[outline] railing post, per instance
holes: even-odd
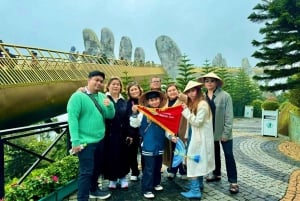
[[[68,126],[66,131],[67,141],[67,156],[69,153],[69,151],[72,147],[71,139],[70,134]]]
[[[0,199],[2,200],[4,197],[4,185],[5,181],[4,176],[4,145],[0,135]]]

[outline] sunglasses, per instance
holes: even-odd
[[[211,82],[212,83],[213,83],[217,80],[213,79],[205,79],[205,83]]]

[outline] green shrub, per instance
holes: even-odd
[[[266,100],[262,103],[261,107],[263,108],[261,109],[268,110],[276,110],[278,109],[280,105],[279,104],[276,100],[268,100],[270,99]]]
[[[289,101],[295,106],[299,108],[300,108],[300,95],[299,97],[300,93],[300,89],[292,89],[294,90],[290,90],[289,97]]]
[[[20,185],[16,184],[16,179],[15,179],[5,186],[6,195],[5,196],[5,201],[30,201],[37,200],[41,198],[46,196],[52,192],[57,188],[64,185],[73,179],[77,178],[78,170],[78,158],[73,156],[66,156],[66,157],[49,165],[47,168],[43,169],[34,170],[26,180]]]
[[[260,108],[263,106],[261,106],[263,102],[262,100],[256,99],[257,100],[253,100],[251,104],[253,107],[253,117],[261,117],[262,113],[262,109]]]

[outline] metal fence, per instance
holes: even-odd
[[[54,162],[53,160],[47,157],[47,155],[55,146],[62,138],[63,136],[67,135],[67,143],[70,142],[69,137],[68,126],[67,122],[57,122],[55,123],[46,123],[38,125],[29,126],[23,127],[4,130],[0,130],[0,200],[4,198],[5,192],[5,171],[4,150],[5,152],[4,146],[8,146],[16,149],[21,150],[37,158],[35,162],[31,166],[23,175],[18,181],[18,184],[21,184],[24,180],[38,165],[43,159],[49,162]],[[49,147],[40,154],[34,152],[23,147],[13,142],[12,140],[26,137],[36,135],[51,131],[59,131]],[[68,143],[66,145],[66,154],[70,147],[70,144]]]
[[[137,77],[146,77],[155,75],[162,76],[166,74],[165,70],[161,66],[150,63],[136,63],[124,60],[113,59],[100,56],[94,56],[85,54],[71,53],[53,50],[8,44],[4,43],[0,43],[0,85],[10,85],[32,83],[67,80],[79,80],[86,79],[88,71],[98,69],[104,72],[108,76],[116,76],[123,77],[125,72],[126,72],[128,76]]]

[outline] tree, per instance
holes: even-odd
[[[243,116],[245,106],[251,104],[253,100],[262,98],[261,97],[261,93],[259,90],[258,86],[254,83],[252,82],[250,78],[244,70],[240,68],[239,72],[237,74],[233,79],[233,83],[228,87],[227,92],[230,93],[232,98],[233,104],[234,115],[237,116]]]
[[[186,55],[183,55],[178,66],[178,72],[179,70],[178,77],[177,76],[176,81],[180,90],[183,90],[186,85],[187,85],[188,81],[193,80],[195,79],[193,69],[194,69],[193,64],[187,63],[190,61],[187,57]]]
[[[223,58],[221,53],[218,53],[214,58],[212,61],[212,66],[217,67],[227,67],[227,63],[225,58]]]
[[[259,48],[259,50],[255,51],[252,56],[260,60],[262,60],[256,66],[264,68],[264,75],[258,76],[254,76],[254,79],[261,80],[274,80],[280,78],[289,78],[294,75],[300,73],[300,0],[262,0],[262,3],[257,4],[253,9],[255,11],[248,18],[251,22],[264,23],[264,27],[260,28],[260,33],[264,35],[262,41],[253,40],[252,45]],[[286,79],[286,83],[276,83],[272,85],[264,85],[260,87],[262,90],[269,91],[273,91],[293,89],[299,88],[300,84],[300,78],[293,80]]]
[[[252,76],[253,72],[250,64],[247,58],[243,58],[242,61],[242,69],[244,69],[246,73],[250,76]]]
[[[234,83],[234,79],[232,78],[234,78],[233,74],[229,72],[228,68],[224,67],[219,67],[221,68],[217,68],[213,71],[224,81],[224,86],[222,88],[226,91],[230,92],[230,90],[231,90]]]
[[[164,91],[165,91],[167,86],[171,83],[174,83],[175,82],[173,78],[169,76],[171,75],[167,74],[163,76],[161,80],[162,80],[161,90]]]

